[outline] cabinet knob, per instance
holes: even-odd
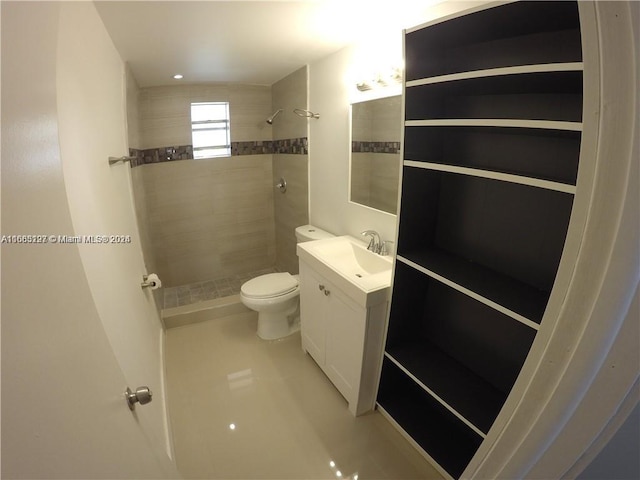
[[[325,296],[328,296],[330,293],[331,292],[327,289],[326,289],[324,285],[320,284],[319,285],[319,290],[323,292],[324,292]]]

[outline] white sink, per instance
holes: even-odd
[[[388,257],[384,257],[367,250],[365,244],[349,236],[343,236],[329,239],[324,241],[316,242],[308,247],[331,266],[348,276],[354,275],[358,278],[368,275],[391,271],[391,259]]]
[[[347,235],[297,244],[297,252],[301,261],[305,261],[313,268],[318,270],[361,304],[368,305],[378,297],[377,292],[386,294],[386,290],[390,286],[393,261],[390,256],[382,256],[367,250],[366,243]]]

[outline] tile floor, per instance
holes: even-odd
[[[274,341],[263,341],[256,336],[257,313],[248,312],[166,330],[167,391],[177,465],[184,478],[213,479],[340,479],[362,480],[371,479],[442,479],[440,475],[377,411],[355,418],[348,411],[347,403],[311,358],[302,351],[299,333]]]
[[[277,272],[276,268],[270,268],[244,274],[236,275],[174,287],[168,287],[164,289],[164,308],[171,308],[181,306],[188,305],[202,301],[215,299],[233,295],[239,294],[241,285],[245,282],[260,275]]]

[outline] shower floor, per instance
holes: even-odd
[[[277,272],[276,268],[269,268],[247,273],[225,277],[173,287],[168,287],[164,289],[164,308],[170,308],[193,304],[203,301],[216,299],[238,294],[243,283],[260,275]]]

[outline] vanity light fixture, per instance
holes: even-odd
[[[183,79],[183,75],[181,74],[176,74],[172,76],[174,77],[173,78],[177,80]]]
[[[367,91],[376,88],[391,86],[400,84],[402,81],[402,69],[398,68],[393,68],[385,75],[378,73],[374,78],[367,80],[362,81],[357,83],[356,86],[359,91]]]

